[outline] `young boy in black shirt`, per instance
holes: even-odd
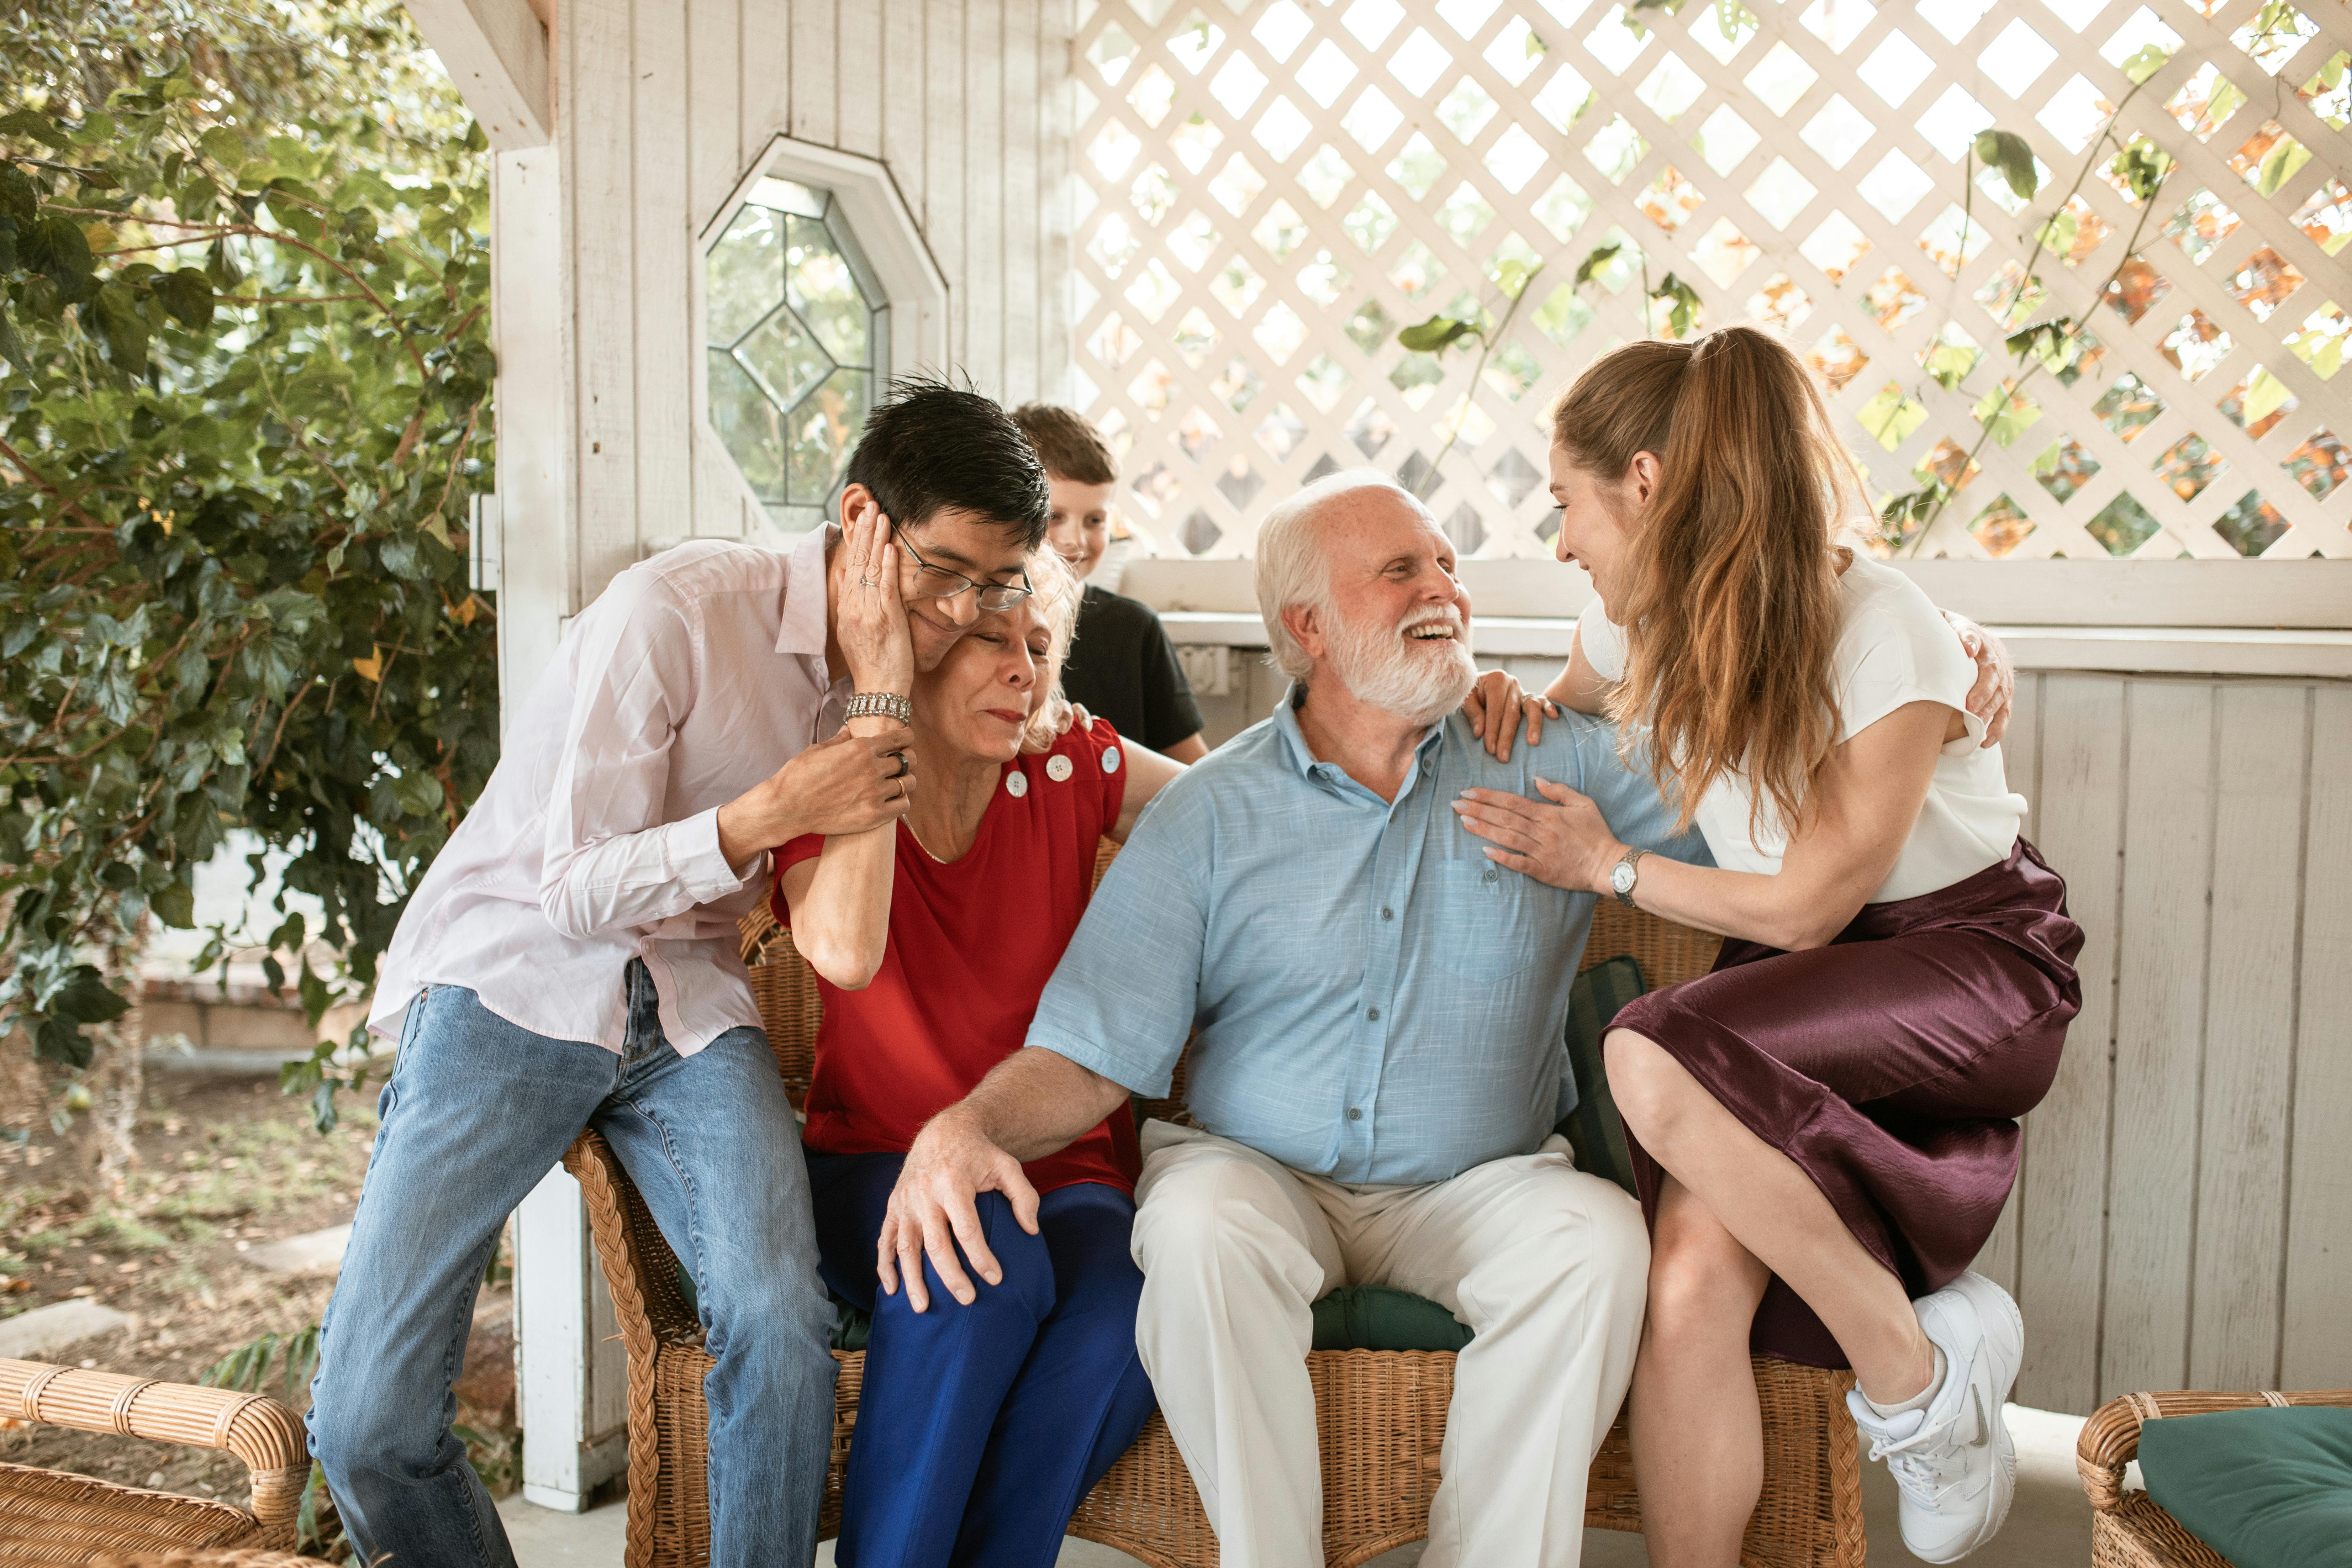
[[[1062,688],[1067,698],[1145,745],[1187,764],[1206,755],[1202,718],[1163,626],[1150,606],[1089,583],[1084,589],[1076,635],[1062,668]],[[1048,537],[1053,547],[1083,579],[1098,564],[1108,539],[1108,509],[1117,477],[1114,457],[1096,428],[1073,410],[1035,402],[1016,409],[1012,416],[1036,448],[1051,489]]]

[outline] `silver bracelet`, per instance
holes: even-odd
[[[859,692],[853,695],[846,705],[845,720],[853,720],[864,717],[881,717],[890,719],[901,724],[911,724],[911,701],[908,696],[891,692]]]

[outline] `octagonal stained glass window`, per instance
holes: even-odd
[[[762,178],[706,254],[708,404],[715,432],[774,522],[784,531],[804,531],[824,521],[889,358],[887,300],[829,192],[772,177]]]

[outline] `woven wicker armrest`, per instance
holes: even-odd
[[[679,1268],[676,1258],[609,1143],[594,1131],[583,1131],[563,1156],[563,1167],[580,1183],[593,1238],[611,1291],[618,1326],[630,1354],[651,1356],[656,1343],[677,1343],[700,1339],[699,1319],[688,1309],[678,1284]]]
[[[2077,1468],[2094,1510],[2112,1513],[2124,1504],[2123,1481],[2126,1466],[2137,1456],[2141,1426],[2150,1420],[2262,1406],[2312,1405],[2352,1406],[2352,1390],[2324,1390],[2286,1393],[2190,1391],[2130,1394],[2107,1402],[2087,1419],[2077,1443]]]
[[[0,1413],[47,1425],[228,1450],[245,1462],[251,1472],[251,1512],[257,1528],[257,1544],[290,1549],[296,1542],[296,1515],[310,1468],[300,1418],[289,1406],[265,1395],[13,1360],[0,1360]]]
[[[114,1552],[92,1558],[85,1568],[320,1568],[319,1559],[270,1551],[226,1549],[177,1552]]]

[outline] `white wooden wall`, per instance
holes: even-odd
[[[2028,831],[2069,882],[2071,909],[2089,938],[2079,962],[2085,1000],[2050,1097],[2027,1119],[2024,1170],[1980,1267],[2016,1291],[2030,1329],[2018,1399],[2045,1408],[2084,1412],[2113,1395],[2139,1389],[2352,1386],[2352,688],[2339,683],[2137,678],[2049,672],[2026,679],[2009,749],[2011,781],[2034,803]]]
[[[2029,1329],[2017,1400],[2042,1408],[2085,1414],[2107,1398],[2140,1389],[2352,1387],[2352,686],[2337,682],[2154,678],[2051,671],[2024,674],[2006,752],[2010,780],[2034,805],[2026,831],[2069,884],[2070,909],[2088,937],[2079,960],[2084,999],[2051,1093],[2028,1119],[2022,1176],[1978,1267],[2017,1294]],[[1233,652],[1233,694],[1202,700],[1212,744],[1269,712],[1282,684],[1257,652]],[[1558,660],[1497,660],[1529,684],[1550,679]]]
[[[573,610],[653,542],[745,531],[743,493],[712,443],[693,440],[691,379],[700,373],[700,348],[688,302],[700,232],[777,134],[884,160],[950,288],[949,369],[1007,402],[1056,394],[1071,358],[1062,292],[1069,247],[1062,193],[1066,172],[1070,0],[565,0],[557,16],[558,118],[576,337]]]

